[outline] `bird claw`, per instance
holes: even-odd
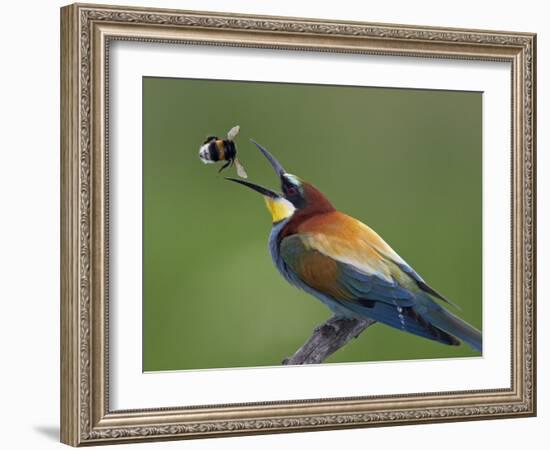
[[[335,323],[327,322],[325,322],[314,329],[315,333],[319,333],[325,335],[334,334],[338,332],[339,328]]]
[[[317,326],[314,329],[314,334],[316,334],[320,333],[323,328],[325,324],[321,324]]]

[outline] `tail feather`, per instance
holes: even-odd
[[[482,352],[482,335],[480,331],[466,322],[445,309],[443,308],[436,310],[428,310],[425,315],[426,319],[432,324],[438,328],[452,335],[466,343],[476,351]]]
[[[459,345],[461,340],[477,351],[482,352],[482,337],[481,332],[426,296],[426,298],[421,298],[418,306],[401,308],[383,302],[369,301],[364,301],[357,304],[348,303],[345,306],[357,313],[399,329],[414,334],[449,345]]]
[[[372,302],[364,301],[360,304],[355,304],[351,303],[344,305],[349,309],[362,316],[365,316],[400,330],[448,345],[458,345],[461,343],[451,334],[433,324],[412,307],[406,307],[402,308],[382,302]]]

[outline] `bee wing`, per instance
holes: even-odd
[[[240,126],[238,125],[236,126],[235,126],[230,130],[229,131],[227,135],[228,139],[229,140],[233,140],[238,134],[240,130]]]
[[[235,164],[237,173],[239,177],[247,179],[246,178],[248,177],[246,172],[244,168],[241,164],[238,159],[235,159]]]

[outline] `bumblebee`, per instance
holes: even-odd
[[[227,139],[220,139],[216,136],[209,136],[203,143],[199,150],[199,157],[203,163],[210,164],[222,161],[227,162],[219,169],[218,173],[235,164],[237,173],[242,178],[247,178],[246,171],[237,158],[237,151],[234,139],[239,132],[240,128],[238,125],[229,130],[227,135]]]

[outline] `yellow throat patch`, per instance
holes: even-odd
[[[264,196],[264,199],[268,210],[271,214],[273,223],[275,223],[288,218],[294,213],[295,207],[290,202],[283,198],[275,198]]]

